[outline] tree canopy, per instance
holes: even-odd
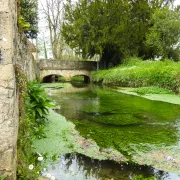
[[[180,18],[178,10],[169,10],[167,7],[162,9],[157,9],[152,16],[151,21],[153,25],[153,26],[149,28],[149,32],[147,35],[147,44],[151,46],[154,50],[156,55],[161,56],[165,58],[173,58],[178,59],[179,53],[180,53],[179,49],[179,45],[178,45],[180,37]]]
[[[37,37],[38,29],[38,1],[36,0],[20,0],[20,7],[18,21],[20,27],[24,32],[26,36],[27,37],[32,39]]]
[[[64,38],[71,48],[76,48],[77,52],[82,54],[83,57],[92,57],[98,53],[101,57],[101,62],[103,67],[107,67],[109,64],[116,65],[120,63],[122,59],[128,56],[138,56],[145,59],[152,58],[158,55],[162,55],[166,52],[166,55],[169,56],[170,51],[167,52],[167,47],[171,47],[171,54],[172,56],[173,47],[179,39],[179,29],[178,25],[179,21],[179,12],[174,10],[170,9],[169,5],[174,2],[167,0],[92,0],[93,1],[85,0],[79,0],[75,5],[69,0],[65,7],[65,15],[62,33]],[[166,41],[163,41],[166,45],[161,54],[157,51],[157,45],[152,45],[153,37],[156,38],[153,32],[155,31],[158,23],[162,32],[164,27],[165,28],[167,37]],[[167,29],[159,20],[159,24],[157,15],[161,20],[160,14],[163,14],[164,10],[168,12],[164,16],[168,25]],[[175,14],[177,19],[171,18],[171,20],[166,20],[172,16]],[[174,40],[170,40],[173,35]],[[174,24],[177,29],[173,28]],[[169,13],[173,15],[169,16]]]

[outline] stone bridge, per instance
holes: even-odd
[[[40,80],[43,82],[49,82],[58,81],[59,77],[64,77],[65,81],[71,81],[71,78],[75,76],[83,76],[84,78],[84,82],[88,83],[89,81],[90,83],[91,74],[93,70],[96,70],[97,66],[97,62],[95,61],[79,61],[61,60],[40,60],[39,64],[40,74]]]

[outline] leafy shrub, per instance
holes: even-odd
[[[38,83],[36,82],[30,82],[28,86],[28,97],[26,97],[27,101],[26,104],[29,103],[29,110],[32,111],[31,114],[34,114],[34,120],[33,127],[32,127],[34,130],[34,134],[37,138],[38,136],[40,139],[43,134],[43,126],[46,124],[47,120],[47,116],[49,112],[49,108],[54,106],[52,100],[47,97],[47,94],[43,87]]]
[[[123,64],[127,66],[132,66],[142,62],[142,59],[137,57],[127,57],[129,58],[125,58],[123,61]]]

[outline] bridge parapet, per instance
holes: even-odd
[[[85,70],[92,71],[96,69],[97,63],[96,61],[78,61],[62,60],[40,60],[39,65],[40,70]]]

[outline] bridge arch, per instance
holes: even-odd
[[[54,74],[49,74],[51,75],[44,76],[42,80],[43,83],[58,82],[59,82],[61,77],[64,78],[62,75]]]
[[[87,75],[81,74],[77,74],[79,75],[75,75],[71,77],[71,81],[73,78],[79,77],[83,77],[83,82],[86,83],[90,83],[90,77]]]

